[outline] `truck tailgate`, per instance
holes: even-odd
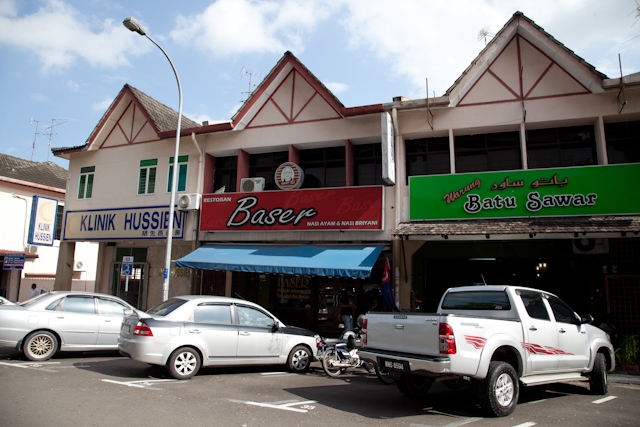
[[[439,315],[426,313],[367,313],[367,347],[373,349],[383,349],[389,351],[429,356],[439,356]]]

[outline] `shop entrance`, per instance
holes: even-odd
[[[132,275],[128,277],[123,274],[122,267],[123,262],[113,262],[111,266],[112,287],[111,294],[123,299],[134,307],[142,310],[146,310],[146,299],[148,276],[148,263],[133,263]]]

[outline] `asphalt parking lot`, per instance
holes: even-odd
[[[169,378],[163,370],[110,353],[76,354],[61,354],[47,362],[37,363],[26,361],[12,349],[0,348],[0,426],[112,426],[116,425],[151,426],[369,426],[409,426],[413,427],[470,425],[474,427],[501,426],[600,426],[605,425],[636,426],[640,417],[640,385],[615,377],[623,382],[610,383],[608,396],[592,396],[584,383],[569,383],[523,389],[515,414],[504,418],[484,418],[473,395],[466,389],[450,390],[437,383],[425,399],[410,399],[401,394],[396,387],[383,385],[374,375],[358,369],[336,379],[326,376],[317,362],[307,374],[291,374],[280,368],[264,368],[204,369],[190,381],[177,381]]]

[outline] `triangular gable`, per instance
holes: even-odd
[[[604,75],[559,42],[520,12],[516,12],[510,21],[502,28],[463,74],[446,93],[451,99],[451,106],[463,106],[510,102],[569,96],[601,92]]]
[[[586,94],[591,92],[553,60],[519,35],[515,35],[503,50],[478,79],[457,105],[461,106],[528,100]]]
[[[253,93],[234,117],[235,129],[263,127],[336,119],[344,117],[342,111],[344,107],[326,87],[288,51]]]

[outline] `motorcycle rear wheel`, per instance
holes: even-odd
[[[381,372],[377,363],[373,363],[376,375],[380,382],[386,385],[390,385],[394,383],[395,382],[394,378],[390,376],[388,372]]]
[[[336,377],[340,376],[343,370],[341,367],[334,367],[333,364],[336,363],[336,364],[340,362],[339,357],[335,349],[328,349],[324,354],[322,358],[322,365],[325,372],[328,376],[332,377]]]

